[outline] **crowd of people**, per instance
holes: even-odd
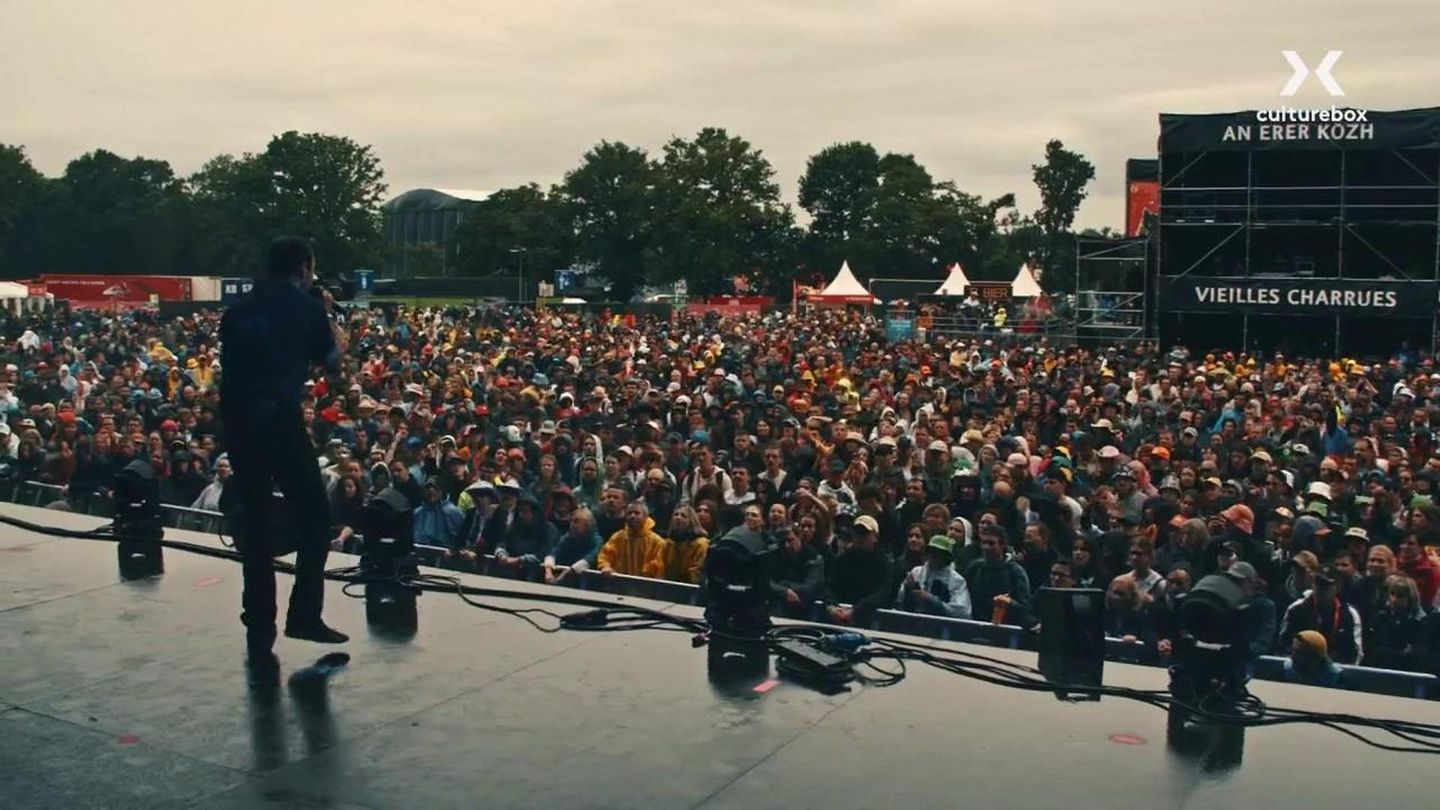
[[[336,547],[360,532],[366,501],[389,488],[409,502],[414,540],[461,558],[491,557],[490,572],[556,581],[583,569],[697,583],[710,542],[734,532],[760,535],[776,549],[772,586],[776,610],[807,616],[818,601],[832,622],[864,624],[879,607],[1031,627],[1036,589],[1049,585],[1105,588],[1107,632],[1169,655],[1176,641],[1175,604],[1200,579],[1218,573],[1241,583],[1253,653],[1291,654],[1297,678],[1333,681],[1336,663],[1433,672],[1439,670],[1440,508],[1433,500],[1440,478],[1440,367],[1411,350],[1377,361],[1157,351],[1153,346],[1096,350],[929,335],[925,341],[887,342],[883,319],[844,310],[745,316],[578,313],[495,308],[410,308],[348,307],[342,319],[350,346],[339,373],[307,382],[303,416],[327,483]],[[145,310],[109,313],[61,310],[6,318],[0,356],[0,469],[11,479],[57,484],[73,504],[103,497],[117,469],[148,458],[167,504],[217,510],[230,472],[219,421],[219,314],[208,312],[167,320]]]

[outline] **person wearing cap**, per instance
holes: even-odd
[[[1362,622],[1358,612],[1339,595],[1339,575],[1332,565],[1327,565],[1320,568],[1314,577],[1314,587],[1286,608],[1281,625],[1279,643],[1285,647],[1290,646],[1299,633],[1314,630],[1323,636],[1332,660],[1344,664],[1355,664],[1363,657]]]
[[[954,569],[954,539],[944,534],[937,534],[929,539],[926,546],[925,562],[911,569],[902,582],[896,596],[896,600],[901,610],[964,619],[971,618],[971,605],[966,580]]]
[[[826,467],[827,475],[818,485],[816,489],[816,496],[823,498],[832,498],[840,505],[854,505],[857,501],[855,493],[846,480],[845,476],[848,466],[842,459],[837,457],[831,459]]]
[[[1343,670],[1330,658],[1328,640],[1324,635],[1314,630],[1307,630],[1296,634],[1290,644],[1290,653],[1283,663],[1282,677],[1287,682],[1335,688],[1344,686]]]
[[[1237,542],[1245,549],[1242,557],[1249,559],[1254,556],[1253,549],[1255,538],[1255,518],[1254,511],[1248,506],[1243,503],[1234,503],[1219,513],[1226,531],[1227,539]]]
[[[1315,578],[1321,566],[1320,559],[1317,554],[1308,550],[1303,550],[1294,554],[1289,561],[1289,572],[1284,574],[1285,578],[1277,596],[1283,598],[1283,603],[1288,604],[1302,597],[1314,587]]]
[[[867,625],[875,610],[891,606],[893,594],[892,564],[889,557],[879,546],[879,525],[872,516],[862,515],[853,521],[851,542],[834,560],[827,573],[827,614],[832,621],[842,624]]]
[[[1236,562],[1223,574],[1239,583],[1244,601],[1241,620],[1242,632],[1249,656],[1249,665],[1252,670],[1259,656],[1269,654],[1275,642],[1278,622],[1278,613],[1275,603],[1266,592],[1264,580],[1260,576],[1254,566],[1246,562]]]
[[[229,451],[239,503],[246,516],[241,546],[244,559],[243,615],[251,661],[271,671],[276,665],[272,650],[276,629],[276,586],[268,518],[276,484],[293,510],[300,527],[294,582],[287,614],[286,636],[325,643],[344,643],[348,636],[324,624],[324,566],[330,542],[330,519],[324,489],[301,418],[300,401],[312,364],[338,374],[346,335],[329,319],[328,308],[334,303],[325,292],[323,302],[309,294],[315,277],[315,254],[303,240],[285,237],[271,243],[268,253],[268,276],[224,313],[220,326],[223,371],[220,391],[226,447]]]
[[[1138,524],[1142,519],[1146,497],[1138,488],[1134,473],[1127,466],[1121,465],[1116,470],[1111,479],[1111,483],[1114,488],[1116,499],[1123,514]]]

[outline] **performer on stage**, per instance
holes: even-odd
[[[293,509],[300,526],[295,575],[284,633],[293,638],[333,644],[347,642],[348,636],[327,626],[322,619],[324,566],[328,550],[329,508],[314,452],[303,425],[300,401],[313,364],[337,372],[346,337],[330,317],[333,300],[328,292],[314,296],[315,256],[303,239],[288,237],[275,240],[269,247],[266,278],[224,314],[221,326],[222,349],[221,400],[225,443],[233,469],[233,480],[245,518],[242,530],[244,585],[242,621],[252,664],[274,662],[272,648],[276,633],[276,589],[269,523],[273,486],[277,486]]]

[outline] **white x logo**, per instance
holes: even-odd
[[[1328,51],[1315,70],[1314,74],[1331,96],[1339,97],[1345,95],[1344,91],[1330,74],[1330,72],[1343,54],[1340,50]],[[1311,72],[1296,51],[1286,50],[1281,52],[1295,72],[1279,94],[1284,97],[1294,96]]]

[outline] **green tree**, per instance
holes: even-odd
[[[1069,232],[1081,204],[1087,195],[1086,187],[1094,177],[1094,167],[1083,155],[1066,149],[1060,140],[1050,140],[1046,146],[1044,163],[1032,165],[1033,178],[1041,196],[1041,206],[1034,216],[1035,222],[1045,236],[1045,246],[1039,258],[1045,270],[1046,287],[1052,284],[1052,280],[1064,276],[1063,267],[1067,254],[1073,261],[1073,241]]]
[[[314,244],[321,273],[345,272],[358,267],[376,264],[382,252],[380,205],[387,188],[379,162],[370,147],[340,136],[290,131],[274,137],[263,152],[235,158],[224,154],[212,160],[191,180],[204,213],[220,231],[225,252],[215,257],[216,264],[226,267],[251,266],[266,242],[277,235],[292,234],[308,238]]]
[[[943,265],[956,260],[967,268],[1009,267],[1012,263],[1009,255],[1010,245],[1004,226],[1006,219],[1014,211],[1015,201],[1013,193],[989,200],[960,190],[948,181],[936,185],[935,200],[938,209],[934,229],[939,246],[938,254]]]
[[[660,280],[686,280],[691,294],[704,295],[730,291],[730,281],[738,276],[752,279],[789,268],[768,267],[767,262],[788,251],[783,242],[792,231],[793,213],[779,201],[779,187],[773,180],[774,170],[762,153],[747,142],[718,128],[704,128],[691,141],[676,137],[666,144],[660,170],[655,237],[651,240],[649,257]]]
[[[184,187],[167,162],[145,158],[125,158],[105,150],[95,150],[71,161],[60,178],[43,191],[26,220],[14,257],[30,270],[101,273],[183,273],[189,269],[183,266],[184,216],[187,200]]]
[[[43,192],[46,180],[34,167],[25,153],[23,146],[0,144],[0,277],[12,277],[26,274],[25,268],[16,266],[11,259],[11,246],[21,222]]]
[[[938,276],[942,267],[957,260],[971,267],[1003,253],[1005,236],[1000,227],[1002,212],[1014,206],[1013,194],[989,200],[960,191],[952,182],[937,182],[912,155],[891,153],[880,156],[870,144],[853,142],[830,146],[811,158],[800,182],[800,204],[812,216],[802,252],[806,273],[828,276],[846,259],[861,278],[883,275],[926,278]]]
[[[527,275],[546,281],[553,270],[571,265],[575,241],[567,206],[557,192],[549,195],[533,184],[497,191],[476,205],[455,233],[459,271],[467,275],[484,275],[515,271],[522,260]]]
[[[798,205],[810,215],[810,224],[803,241],[802,260],[808,273],[831,274],[845,259],[866,268],[873,265],[877,250],[870,240],[874,223],[874,209],[880,181],[880,156],[871,144],[860,142],[848,142],[827,147],[809,159],[799,182]]]
[[[577,255],[595,266],[596,273],[612,283],[611,296],[618,300],[628,300],[646,283],[649,273],[645,263],[648,243],[651,235],[657,169],[643,150],[618,142],[603,141],[585,153],[579,166],[566,174],[562,182],[551,195],[559,199],[568,214],[575,240],[574,248]]]
[[[205,241],[191,246],[194,264],[210,273],[231,276],[250,276],[257,273],[263,261],[264,248],[271,234],[271,227],[266,220],[265,206],[270,192],[259,157],[247,154],[238,159],[230,155],[220,155],[207,162],[189,181],[192,197],[189,222],[196,233],[203,234]]]

